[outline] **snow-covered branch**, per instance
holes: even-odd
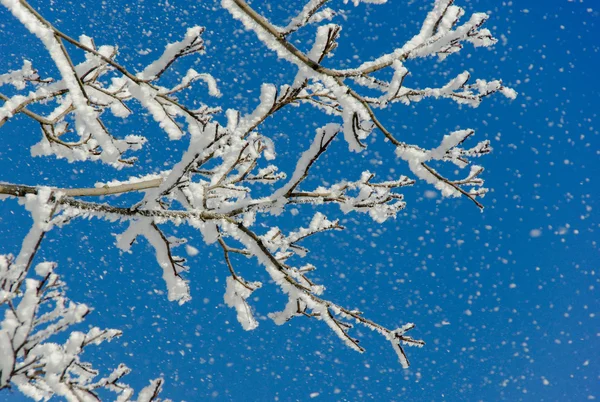
[[[189,124],[206,124],[216,110],[205,107],[192,111],[177,101],[176,93],[200,79],[207,82],[211,96],[219,96],[214,78],[207,74],[191,70],[180,84],[171,89],[162,87],[156,81],[179,58],[204,51],[204,44],[201,38],[203,27],[190,28],[181,42],[170,44],[162,56],[139,74],[133,74],[116,62],[117,50],[112,46],[96,46],[92,38],[83,35],[76,40],[61,32],[45,19],[24,0],[2,0],[2,4],[33,34],[43,42],[61,75],[61,80],[39,80],[28,61],[23,70],[0,75],[0,84],[11,83],[22,90],[27,82],[33,82],[38,88],[27,95],[17,95],[10,97],[0,94],[0,98],[4,103],[0,108],[0,126],[17,113],[23,113],[37,121],[41,125],[42,141],[31,149],[34,156],[51,155],[71,161],[100,160],[119,168],[135,163],[135,157],[123,157],[126,152],[140,150],[146,141],[143,137],[131,135],[118,139],[110,133],[101,116],[106,111],[119,118],[125,118],[132,112],[126,104],[135,99],[148,111],[172,139],[180,139],[184,134],[182,124],[177,120],[183,118]],[[67,42],[84,51],[86,60],[74,66],[63,42]],[[55,102],[54,110],[41,116],[29,109],[37,102]]]
[[[36,271],[42,279],[27,279],[37,250],[47,230],[80,219],[98,218],[105,224],[126,223],[128,228],[116,238],[121,252],[136,252],[135,239],[146,239],[153,248],[170,300],[185,304],[192,296],[185,274],[190,269],[183,258],[174,255],[174,249],[187,241],[168,235],[175,225],[189,225],[209,247],[217,247],[226,267],[225,304],[234,309],[238,320],[246,331],[257,328],[250,296],[268,285],[242,277],[236,270],[237,258],[254,258],[289,300],[283,310],[269,315],[280,326],[297,315],[323,321],[346,345],[359,352],[365,351],[351,331],[354,324],[374,330],[390,342],[404,368],[409,365],[404,346],[421,346],[425,343],[407,336],[414,323],[392,329],[368,319],[358,310],[347,308],[325,297],[325,286],[310,278],[315,265],[298,262],[310,254],[305,239],[330,231],[338,237],[344,228],[318,210],[322,204],[336,204],[344,214],[366,213],[378,224],[393,218],[407,206],[401,189],[416,184],[415,179],[399,174],[388,181],[365,169],[354,178],[316,177],[315,169],[336,142],[345,141],[351,151],[359,152],[367,147],[369,135],[380,131],[392,148],[389,156],[405,162],[412,176],[432,185],[446,197],[465,197],[483,209],[480,199],[487,192],[482,177],[485,168],[470,161],[491,152],[489,141],[482,141],[467,149],[462,146],[475,134],[472,129],[457,130],[441,137],[435,149],[407,143],[376,116],[379,110],[396,105],[444,98],[473,108],[495,93],[513,100],[517,94],[500,80],[471,80],[471,74],[465,71],[438,88],[410,88],[410,60],[437,55],[441,61],[467,43],[490,47],[496,41],[482,25],[488,16],[477,12],[461,24],[465,11],[450,0],[436,0],[418,33],[402,47],[350,69],[333,69],[335,49],[342,38],[342,26],[332,22],[339,14],[327,0],[305,1],[284,27],[278,26],[259,14],[243,0],[221,0],[222,6],[282,59],[298,68],[290,83],[263,83],[253,109],[246,113],[203,103],[192,110],[177,99],[178,93],[200,81],[212,98],[221,96],[216,77],[189,68],[174,85],[161,86],[161,77],[183,57],[206,52],[200,26],[189,27],[179,40],[166,45],[164,52],[140,72],[132,72],[117,62],[117,46],[99,46],[87,35],[74,39],[61,31],[23,0],[0,0],[22,25],[43,42],[60,73],[60,78],[42,79],[34,69],[35,61],[24,60],[22,68],[0,75],[0,86],[11,85],[17,93],[11,96],[0,94],[0,126],[13,123],[15,114],[23,114],[40,124],[43,140],[32,148],[33,156],[53,156],[74,161],[101,161],[118,168],[130,165],[137,159],[124,154],[140,150],[149,139],[138,136],[115,136],[102,119],[105,112],[122,119],[132,113],[131,103],[136,101],[170,140],[186,141],[182,154],[165,170],[78,188],[66,188],[0,183],[0,198],[19,197],[35,221],[17,258],[0,257],[0,305],[7,309],[0,334],[1,387],[13,384],[30,396],[43,398],[55,394],[79,400],[92,400],[98,388],[112,389],[128,401],[133,391],[119,380],[129,370],[122,366],[101,380],[92,380],[98,373],[78,358],[85,347],[120,335],[118,331],[73,332],[65,345],[47,344],[47,338],[82,321],[89,310],[85,306],[67,303],[52,264],[38,265]],[[277,159],[276,142],[264,123],[286,107],[309,105],[331,117],[331,121],[316,129],[308,144],[292,144],[296,157],[294,165],[283,164]],[[273,223],[287,208],[311,203],[316,210],[307,226],[286,233]],[[295,39],[297,31],[316,24],[316,35],[310,47]],[[162,383],[156,379],[140,395],[140,400],[155,400]],[[86,57],[80,64],[73,64],[64,44],[69,43]],[[139,196],[131,205],[113,204],[113,197],[126,193]],[[448,165],[466,172],[458,179],[446,177],[442,166]],[[56,303],[52,315],[38,314],[43,303]],[[366,2],[384,4],[385,0],[353,0],[356,6]],[[38,104],[50,105],[50,113]],[[99,202],[84,197],[103,197]]]
[[[98,378],[99,372],[88,363],[82,360],[81,356],[89,346],[101,344],[121,336],[122,332],[118,330],[93,327],[86,332],[76,331],[71,328],[85,320],[91,309],[84,304],[75,303],[67,299],[65,293],[65,284],[55,272],[55,264],[51,262],[41,262],[35,266],[35,273],[38,279],[29,278],[20,280],[25,285],[23,289],[15,289],[0,306],[4,318],[0,324],[0,389],[15,387],[25,395],[37,400],[47,400],[54,396],[59,396],[69,401],[100,401],[99,391],[105,390],[113,392],[119,401],[131,401],[135,390],[120,381],[131,370],[121,363],[109,376]],[[137,402],[161,401],[157,397],[162,384],[162,379],[156,379],[138,395]],[[0,270],[4,276],[14,270],[20,271],[18,260],[9,255],[0,255]],[[62,344],[53,342],[53,338],[62,331],[69,334],[67,340]]]
[[[118,330],[93,327],[86,332],[77,331],[71,328],[84,321],[91,310],[88,306],[70,301],[65,294],[66,285],[55,272],[56,263],[46,261],[37,263],[32,273],[31,268],[44,236],[56,224],[52,219],[57,210],[61,196],[46,188],[40,188],[36,194],[27,194],[23,197],[25,206],[35,221],[24,240],[19,255],[0,255],[0,313],[4,317],[0,324],[0,390],[15,387],[25,395],[37,400],[48,400],[54,395],[63,397],[69,401],[99,401],[98,391],[104,389],[116,393],[119,401],[132,401],[133,389],[119,380],[130,371],[123,363],[107,377],[97,379],[99,372],[88,363],[81,360],[81,355],[89,345],[97,345],[121,336],[122,332]],[[163,379],[157,379],[139,393],[138,402],[160,401],[158,397]],[[63,344],[56,343],[53,338],[64,331],[70,334]]]
[[[488,47],[496,43],[489,30],[480,28],[487,19],[487,14],[475,13],[464,25],[456,26],[459,20],[465,13],[463,9],[453,4],[454,0],[436,0],[433,9],[427,16],[419,33],[402,47],[373,61],[366,62],[356,69],[336,70],[320,65],[322,59],[315,59],[314,54],[323,54],[323,49],[331,49],[339,34],[339,26],[332,24],[319,26],[312,50],[305,54],[284,37],[289,30],[279,30],[243,0],[222,0],[222,5],[249,30],[254,31],[262,42],[281,58],[296,65],[299,70],[298,76],[315,83],[303,95],[302,101],[310,103],[328,113],[341,116],[344,128],[343,132],[350,150],[358,152],[365,148],[364,140],[369,136],[374,128],[378,128],[390,142],[400,150],[421,150],[418,145],[408,144],[398,139],[376,116],[373,107],[385,108],[396,100],[406,104],[430,97],[451,99],[460,104],[468,104],[474,107],[478,106],[484,98],[498,92],[510,99],[516,98],[516,92],[505,86],[498,80],[491,81],[477,80],[475,84],[466,85],[471,75],[465,72],[454,79],[442,88],[437,89],[413,90],[403,86],[408,70],[402,63],[411,59],[436,55],[442,60],[448,55],[460,51],[463,42],[469,42],[476,46]],[[345,83],[344,78],[350,78],[359,85],[383,91],[383,95],[379,99],[362,95]],[[394,73],[391,82],[382,81],[371,74],[392,66]],[[424,169],[439,182],[447,183],[447,187],[453,187],[451,180],[442,176],[427,165],[422,165]],[[310,1],[300,15],[308,15],[325,3]],[[474,199],[485,192],[466,192],[455,189],[458,194],[465,195],[483,209],[483,205]],[[309,19],[300,16],[294,26],[296,30],[305,25]],[[410,159],[414,153],[403,152],[404,158],[410,164],[424,162]],[[452,195],[456,192],[442,191],[443,196]],[[424,178],[424,174],[417,177]]]
[[[314,270],[314,266],[308,266],[297,268],[287,264],[288,254],[284,253],[275,254],[270,248],[274,250],[280,249],[282,245],[297,237],[298,233],[291,233],[283,243],[273,244],[272,235],[265,235],[267,239],[271,238],[270,242],[266,243],[263,237],[257,235],[251,230],[241,223],[229,220],[222,223],[223,233],[241,243],[251,255],[255,256],[266,269],[271,278],[290,299],[283,311],[269,315],[279,326],[295,316],[304,316],[324,321],[332,330],[346,345],[355,350],[362,353],[365,349],[359,346],[359,341],[350,336],[348,332],[353,326],[347,321],[353,321],[381,334],[391,342],[398,355],[401,365],[405,368],[409,368],[409,362],[401,345],[415,346],[420,347],[424,345],[423,341],[414,339],[404,335],[406,331],[415,327],[412,323],[395,330],[391,330],[364,317],[361,311],[354,309],[348,309],[333,302],[319,297],[325,288],[316,285],[306,277],[306,273]],[[312,220],[310,229],[301,230],[300,233],[326,230],[337,225],[326,220],[322,215],[318,215]]]

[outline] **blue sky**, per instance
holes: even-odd
[[[444,134],[459,128],[475,128],[477,139],[490,139],[495,152],[481,160],[489,192],[483,213],[465,199],[440,199],[425,182],[404,191],[408,206],[398,218],[380,225],[361,215],[341,215],[337,209],[322,209],[331,218],[340,218],[348,230],[307,241],[310,262],[318,266],[314,277],[327,287],[327,296],[343,305],[359,308],[369,317],[390,327],[407,322],[417,323],[414,335],[427,341],[425,348],[406,350],[413,366],[403,371],[389,345],[378,336],[358,328],[366,352],[360,355],[345,347],[322,323],[298,317],[278,328],[265,315],[283,307],[284,298],[270,286],[254,294],[259,328],[246,333],[222,301],[227,271],[218,248],[205,246],[197,234],[182,227],[168,229],[169,234],[185,237],[201,253],[189,258],[192,301],[183,306],[167,302],[159,269],[146,242],[134,245],[132,254],[119,254],[113,240],[126,226],[97,220],[79,222],[50,233],[39,257],[57,261],[73,299],[95,307],[86,324],[124,329],[124,336],[85,355],[102,369],[124,362],[134,370],[126,379],[138,389],[150,378],[165,377],[164,396],[177,400],[459,400],[584,400],[599,396],[598,375],[598,238],[599,154],[598,111],[600,86],[596,71],[600,65],[598,7],[593,1],[520,1],[508,2],[456,0],[467,12],[486,11],[492,15],[486,26],[501,40],[492,50],[467,47],[442,63],[430,60],[408,64],[412,87],[439,85],[466,69],[476,78],[501,78],[520,93],[514,102],[495,96],[474,109],[435,99],[406,107],[399,104],[379,116],[400,138],[426,146],[435,146]],[[220,82],[222,106],[248,110],[256,104],[261,81],[281,85],[293,79],[294,69],[271,53],[214,2],[98,1],[68,2],[32,1],[45,17],[72,36],[87,33],[99,44],[119,45],[121,64],[140,70],[191,25],[206,25],[207,55],[181,62],[175,69],[183,73],[189,67],[212,73]],[[93,164],[77,164],[29,157],[29,147],[40,139],[37,126],[21,116],[0,129],[0,181],[73,187],[157,171],[176,163],[186,144],[170,142],[153,122],[138,116],[123,122],[111,121],[117,132],[142,134],[152,140],[136,167],[118,172]],[[382,54],[415,35],[427,9],[421,2],[393,1],[381,6],[346,6],[335,2],[348,12],[334,66],[347,66]],[[378,134],[365,152],[351,155],[340,139],[318,166],[310,183],[332,182],[342,177],[355,178],[366,168],[385,178],[411,173]],[[316,127],[330,120],[307,107],[283,112],[263,127],[275,140],[279,156],[288,172],[299,152],[307,147]],[[26,57],[45,75],[57,76],[45,51],[4,9],[0,11],[0,73],[19,66]],[[17,252],[30,220],[15,200],[0,202],[0,253]],[[294,1],[252,2],[255,7],[281,24],[292,12]],[[262,222],[289,230],[307,222],[315,211],[308,206],[296,217],[289,213]],[[267,281],[264,271],[252,260],[241,260],[238,267],[246,279]],[[200,86],[186,96],[214,103]],[[0,400],[20,400],[17,394],[3,391]],[[123,205],[134,199],[123,197],[108,201]]]

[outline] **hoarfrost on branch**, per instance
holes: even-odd
[[[428,98],[442,98],[474,108],[495,92],[513,100],[517,93],[498,80],[471,79],[471,73],[463,72],[439,88],[410,88],[410,60],[436,56],[441,62],[467,44],[487,48],[497,41],[483,25],[489,16],[478,12],[465,19],[465,11],[451,0],[436,0],[419,30],[407,43],[371,61],[362,61],[352,68],[334,68],[334,54],[343,28],[334,22],[338,12],[329,0],[310,0],[283,26],[276,25],[243,0],[221,0],[222,7],[269,50],[297,69],[295,80],[284,84],[264,83],[253,111],[247,114],[206,104],[192,110],[180,101],[177,94],[200,80],[216,103],[221,94],[214,76],[190,68],[176,86],[166,87],[160,84],[163,73],[177,65],[178,58],[205,53],[204,27],[189,27],[181,40],[166,45],[162,55],[140,72],[132,72],[117,62],[118,50],[112,45],[97,46],[92,38],[82,35],[77,40],[62,32],[24,0],[0,0],[19,22],[45,45],[61,76],[50,80],[38,76],[34,61],[24,60],[21,69],[0,74],[0,87],[10,85],[17,93],[9,97],[0,93],[0,127],[21,113],[39,123],[42,139],[31,150],[33,156],[47,156],[76,161],[101,162],[121,170],[138,161],[131,153],[142,150],[148,139],[134,135],[118,136],[102,118],[107,112],[120,119],[132,113],[129,105],[137,102],[171,140],[189,143],[180,160],[167,170],[121,181],[114,180],[85,188],[59,188],[0,183],[2,197],[19,197],[35,221],[17,256],[5,255],[0,258],[0,302],[5,314],[0,326],[0,388],[14,386],[35,400],[60,395],[72,400],[94,400],[96,389],[103,388],[119,393],[119,400],[130,400],[134,392],[119,380],[129,370],[122,365],[107,377],[95,381],[98,372],[78,357],[85,347],[120,336],[120,331],[92,329],[87,334],[72,330],[65,345],[45,342],[49,337],[82,321],[90,310],[84,305],[68,302],[53,263],[42,262],[30,273],[35,254],[46,232],[84,217],[126,222],[129,227],[117,237],[117,246],[128,253],[137,238],[145,238],[154,249],[171,300],[183,304],[192,297],[185,274],[189,269],[184,258],[174,255],[174,248],[186,241],[165,234],[172,225],[186,224],[197,230],[206,243],[220,248],[229,273],[223,301],[234,310],[244,330],[253,330],[258,326],[249,297],[264,285],[243,278],[236,272],[234,255],[255,259],[289,300],[282,310],[268,315],[280,326],[298,315],[324,322],[347,346],[362,353],[364,349],[351,334],[352,325],[362,325],[382,335],[391,344],[403,367],[410,366],[404,347],[425,344],[405,334],[415,327],[411,322],[392,330],[363,316],[361,312],[325,298],[325,287],[310,280],[313,264],[297,265],[308,252],[301,244],[304,239],[328,231],[343,231],[343,226],[318,212],[308,226],[287,234],[275,226],[264,230],[257,222],[267,214],[278,215],[288,207],[300,204],[337,204],[343,213],[366,213],[378,224],[394,217],[407,206],[399,190],[421,180],[438,189],[444,197],[465,197],[480,208],[486,191],[482,177],[483,167],[470,161],[492,151],[488,140],[463,147],[476,133],[468,128],[440,134],[439,145],[431,150],[406,142],[377,117],[377,111],[400,103],[406,105]],[[402,176],[390,181],[378,181],[374,173],[365,171],[358,177],[312,188],[305,183],[313,167],[334,141],[345,141],[350,152],[362,152],[370,135],[383,135],[396,157],[405,162],[412,177]],[[289,105],[313,107],[330,116],[331,122],[316,130],[311,144],[298,144],[298,159],[290,177],[277,165],[274,143],[262,123]],[[125,193],[141,193],[140,201],[128,208],[111,205],[110,198]],[[309,48],[291,39],[304,28],[316,31],[314,43]],[[155,400],[162,385],[160,378],[141,391],[138,400]],[[434,166],[450,163],[467,173],[460,178],[447,178]],[[73,65],[66,44],[84,53],[85,61]],[[54,105],[52,110],[42,114],[34,111],[37,103]],[[386,0],[352,0],[358,8],[362,3],[385,4]],[[54,303],[53,312],[40,315],[40,306]],[[88,201],[93,196],[106,196],[106,204]]]

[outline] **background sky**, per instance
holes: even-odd
[[[246,333],[222,301],[227,273],[219,248],[205,246],[198,234],[183,228],[166,228],[168,234],[184,237],[201,252],[189,260],[192,301],[183,306],[167,302],[159,267],[147,242],[138,242],[130,255],[117,252],[113,235],[123,232],[125,225],[95,220],[77,222],[48,234],[39,257],[58,262],[72,299],[95,307],[84,325],[124,329],[122,338],[85,353],[84,357],[100,368],[116,367],[122,361],[134,370],[125,381],[139,389],[151,378],[165,377],[163,396],[177,400],[328,400],[510,400],[589,400],[600,397],[598,358],[599,180],[599,6],[595,1],[537,0],[520,1],[456,0],[469,13],[482,10],[492,15],[487,25],[500,41],[492,50],[469,47],[440,63],[435,60],[406,63],[411,74],[406,85],[417,87],[440,85],[466,69],[476,78],[501,78],[520,93],[515,102],[493,96],[476,109],[458,106],[449,101],[428,100],[408,107],[399,104],[379,116],[400,139],[433,148],[445,134],[459,128],[475,128],[475,140],[491,139],[494,152],[479,161],[486,169],[484,177],[491,192],[483,200],[486,207],[483,214],[466,199],[441,199],[425,182],[404,191],[408,207],[395,219],[380,225],[361,215],[343,215],[336,209],[321,209],[330,219],[340,218],[348,230],[319,236],[304,244],[313,250],[305,260],[318,266],[314,279],[327,286],[326,296],[348,307],[359,307],[366,316],[391,328],[412,321],[418,326],[411,334],[428,342],[423,349],[407,348],[412,367],[403,371],[387,341],[363,328],[355,329],[367,351],[360,355],[344,346],[323,323],[298,317],[278,328],[265,316],[282,308],[286,299],[270,285],[253,294],[260,327]],[[201,83],[185,95],[190,105],[196,100],[247,111],[255,106],[262,81],[282,85],[294,78],[294,69],[271,53],[214,1],[32,1],[32,5],[70,36],[89,35],[99,44],[119,45],[121,64],[138,71],[160,54],[166,43],[179,39],[189,25],[206,25],[207,55],[181,62],[173,69],[183,74],[190,67],[214,74],[224,95],[220,100],[210,99]],[[18,116],[0,130],[0,181],[74,188],[170,168],[188,144],[170,141],[149,118],[138,114],[123,122],[107,119],[114,132],[142,134],[150,139],[136,167],[118,172],[99,165],[30,158],[29,149],[41,136],[34,122]],[[328,65],[346,68],[398,47],[417,32],[431,2],[396,0],[380,6],[334,4],[346,11],[340,47]],[[355,181],[366,168],[389,180],[410,172],[378,134],[372,137],[367,151],[353,155],[339,138],[305,187],[347,178]],[[267,122],[262,131],[274,138],[282,166],[289,172],[299,152],[307,148],[316,128],[329,120],[308,107],[287,110]],[[28,57],[44,76],[58,76],[44,49],[4,8],[0,11],[0,73],[17,67]],[[15,200],[0,202],[0,253],[17,253],[31,220]],[[295,1],[256,1],[251,4],[282,26],[300,5]],[[308,222],[315,211],[307,206],[295,217],[290,213],[260,222],[289,230]],[[235,265],[246,279],[267,281],[262,268],[245,258]],[[0,400],[23,400],[17,392],[0,391]],[[314,33],[314,26],[298,37],[302,50]],[[130,205],[135,196],[106,200],[118,205]]]

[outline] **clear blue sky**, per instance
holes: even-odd
[[[458,128],[475,128],[478,139],[491,139],[494,152],[481,160],[490,192],[483,200],[486,208],[482,214],[467,200],[434,198],[425,182],[405,191],[408,207],[397,219],[378,226],[366,217],[325,210],[330,218],[341,217],[348,231],[319,237],[305,244],[314,251],[306,259],[319,267],[315,275],[329,297],[391,327],[410,321],[418,324],[413,334],[427,341],[426,348],[406,350],[413,366],[403,371],[387,342],[359,327],[366,353],[358,354],[345,347],[321,322],[298,318],[278,328],[265,315],[283,307],[284,297],[269,287],[254,294],[260,326],[252,332],[245,332],[222,301],[227,271],[218,248],[204,246],[198,235],[181,226],[167,232],[185,238],[201,252],[189,260],[192,301],[182,307],[168,302],[153,252],[144,241],[134,246],[132,255],[121,255],[114,245],[114,234],[122,232],[126,226],[97,220],[78,222],[51,233],[43,245],[42,257],[56,261],[69,286],[72,299],[95,307],[86,324],[124,329],[124,337],[91,351],[87,358],[103,369],[124,362],[134,370],[127,380],[138,389],[150,378],[165,376],[164,396],[177,400],[281,400],[412,400],[483,400],[580,401],[600,396],[598,359],[599,177],[599,6],[595,1],[529,0],[511,2],[456,0],[467,12],[488,11],[492,15],[487,25],[500,40],[492,50],[469,47],[440,64],[432,60],[408,64],[412,87],[439,85],[467,68],[475,78],[501,78],[520,93],[515,102],[493,97],[476,109],[458,107],[448,101],[427,101],[408,107],[398,105],[380,116],[402,139],[432,147],[443,135]],[[134,70],[148,63],[191,25],[206,25],[207,55],[184,61],[176,70],[208,71],[220,80],[223,106],[247,110],[256,104],[260,82],[288,83],[295,71],[277,58],[212,1],[83,1],[72,2],[31,1],[43,15],[72,36],[87,33],[99,44],[119,45],[121,63]],[[141,133],[153,141],[132,170],[114,172],[105,167],[29,157],[29,147],[40,139],[37,126],[21,116],[0,129],[0,181],[77,187],[153,172],[175,163],[186,144],[169,142],[153,122],[139,117],[111,124],[120,134]],[[346,66],[381,54],[416,34],[427,8],[420,2],[397,0],[381,6],[349,6],[338,53],[329,63]],[[386,178],[410,173],[378,135],[366,152],[350,155],[341,140],[321,162],[311,183],[354,177],[367,168]],[[316,127],[328,120],[306,107],[286,112],[265,124],[288,171],[299,151],[307,147]],[[20,65],[25,56],[45,75],[57,76],[45,51],[4,9],[0,11],[0,73]],[[0,202],[0,253],[16,253],[30,222],[22,207],[12,200]],[[282,24],[296,1],[254,2],[255,7]],[[267,222],[289,230],[309,220],[312,208],[307,208],[304,220],[288,213]],[[267,280],[254,260],[244,260],[238,268],[248,280]],[[211,102],[200,85],[188,97]],[[17,394],[3,391],[0,400],[20,400]],[[132,199],[111,200],[124,206]]]

